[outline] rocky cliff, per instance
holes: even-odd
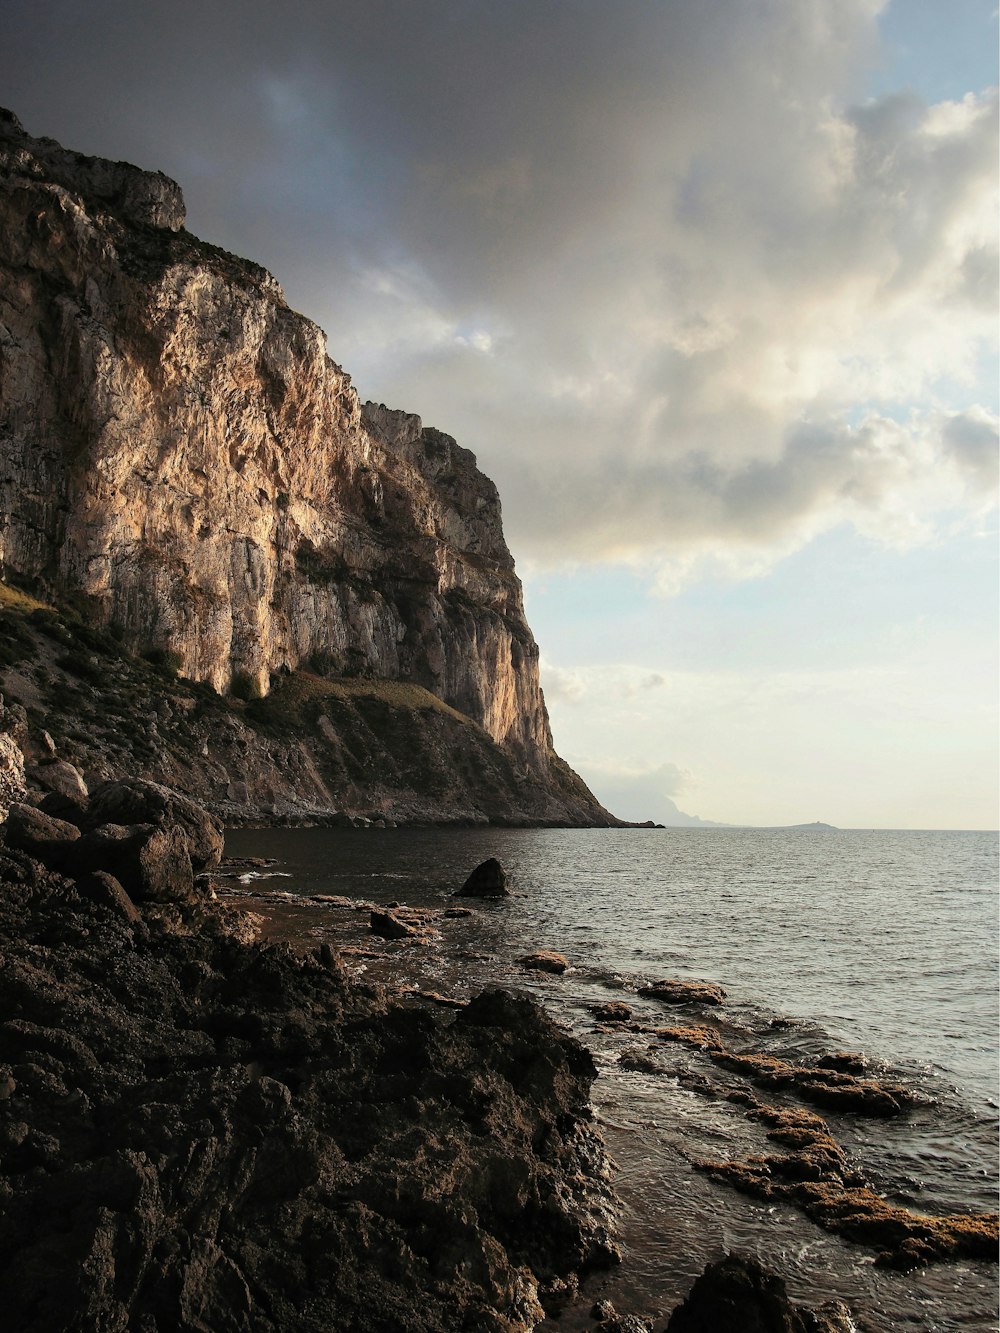
[[[327,357],[323,331],[289,308],[268,272],[187,234],[180,189],[164,176],[66,151],[52,140],[30,138],[10,112],[0,115],[0,577],[49,600],[71,603],[92,623],[105,625],[137,652],[167,655],[184,677],[245,698],[265,696],[281,677],[304,668],[323,678],[404,682],[423,689],[483,730],[521,779],[562,791],[566,768],[555,760],[538,674],[538,650],[525,620],[519,582],[503,536],[498,495],[470,452],[413,416],[360,402],[348,376]],[[574,820],[607,822],[607,814],[573,782]]]

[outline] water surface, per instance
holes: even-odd
[[[989,833],[750,830],[278,830],[235,830],[226,837],[228,854],[277,857],[278,865],[242,890],[264,895],[272,930],[300,941],[331,940],[347,948],[351,969],[392,985],[406,983],[463,997],[496,983],[528,989],[594,1051],[601,1071],[593,1098],[620,1171],[627,1259],[620,1272],[596,1284],[622,1307],[652,1314],[670,1309],[707,1262],[731,1247],[752,1251],[785,1276],[794,1295],[807,1301],[844,1298],[879,1328],[994,1329],[997,1273],[989,1264],[942,1265],[907,1276],[872,1269],[872,1253],[823,1232],[793,1209],[757,1204],[692,1171],[691,1161],[768,1151],[762,1132],[734,1106],[706,1101],[668,1077],[623,1072],[618,1063],[624,1038],[595,1030],[591,1005],[623,997],[652,1022],[665,1022],[662,1008],[632,992],[661,976],[720,981],[729,993],[725,1012],[735,1038],[794,1060],[838,1049],[860,1050],[910,1083],[926,1103],[892,1123],[824,1112],[835,1134],[876,1186],[892,1200],[929,1213],[995,1209],[997,1086],[997,835]],[[337,894],[371,902],[443,907],[474,865],[494,854],[510,872],[516,896],[496,903],[476,903],[473,917],[438,921],[439,938],[427,945],[372,943],[366,912],[308,902],[313,894]],[[562,978],[528,973],[515,960],[538,948],[558,949],[573,966]],[[704,1057],[679,1047],[670,1057],[676,1072],[705,1070]],[[566,1333],[590,1326],[583,1310],[559,1321]],[[697,1022],[693,1008],[676,1018]]]

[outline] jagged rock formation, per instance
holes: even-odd
[[[586,1103],[596,1069],[591,1056],[527,998],[489,991],[456,1012],[350,985],[330,945],[297,956],[286,947],[253,943],[249,920],[216,904],[205,880],[174,886],[167,900],[147,874],[120,881],[121,857],[87,868],[57,852],[99,832],[68,844],[69,827],[50,819],[50,838],[26,853],[24,827],[0,827],[0,930],[6,940],[0,986],[0,1294],[7,1327],[29,1333],[76,1329],[258,1330],[262,1333],[481,1330],[485,1333],[528,1333],[586,1270],[612,1262],[610,1166]],[[174,863],[166,845],[200,861],[209,823],[175,794],[133,785],[104,792],[101,813],[159,818],[160,859]],[[152,836],[146,824],[105,826],[131,842]],[[112,852],[123,841],[104,834]]]
[[[468,450],[407,414],[360,402],[348,376],[326,356],[323,331],[289,309],[270,274],[186,233],[181,190],[164,176],[66,151],[52,140],[30,138],[10,112],[0,114],[0,573],[50,599],[76,598],[99,623],[119,627],[136,648],[170,653],[186,677],[250,695],[267,693],[275,676],[309,664],[323,675],[370,677],[418,684],[480,726],[521,772],[549,781],[552,742],[538,678],[538,651],[525,620],[520,585],[503,537],[498,495]]]

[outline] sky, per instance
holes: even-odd
[[[1,0],[0,98],[31,131],[81,150],[162,170],[182,183],[192,232],[271,268],[293,306],[319,323],[362,396],[417,413],[473,450],[502,493],[506,535],[522,577],[557,748],[613,810],[626,818],[862,827],[997,827],[997,21],[995,0],[488,0],[146,1]]]

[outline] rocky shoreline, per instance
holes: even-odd
[[[345,1330],[528,1331],[573,1298],[585,1273],[617,1262],[611,1166],[587,1102],[596,1067],[589,1052],[524,995],[488,990],[462,1006],[436,1005],[350,980],[329,944],[304,953],[258,939],[250,915],[213,893],[211,872],[221,853],[221,826],[187,798],[153,783],[110,783],[75,805],[62,797],[64,818],[16,803],[1,830],[0,865],[3,1023],[0,1027],[0,1300],[21,1333],[77,1329]],[[777,1279],[737,1260],[714,1266],[667,1328],[843,1330],[843,1313],[795,1312]],[[623,1333],[648,1326],[607,1306],[593,1312],[604,1333]]]

